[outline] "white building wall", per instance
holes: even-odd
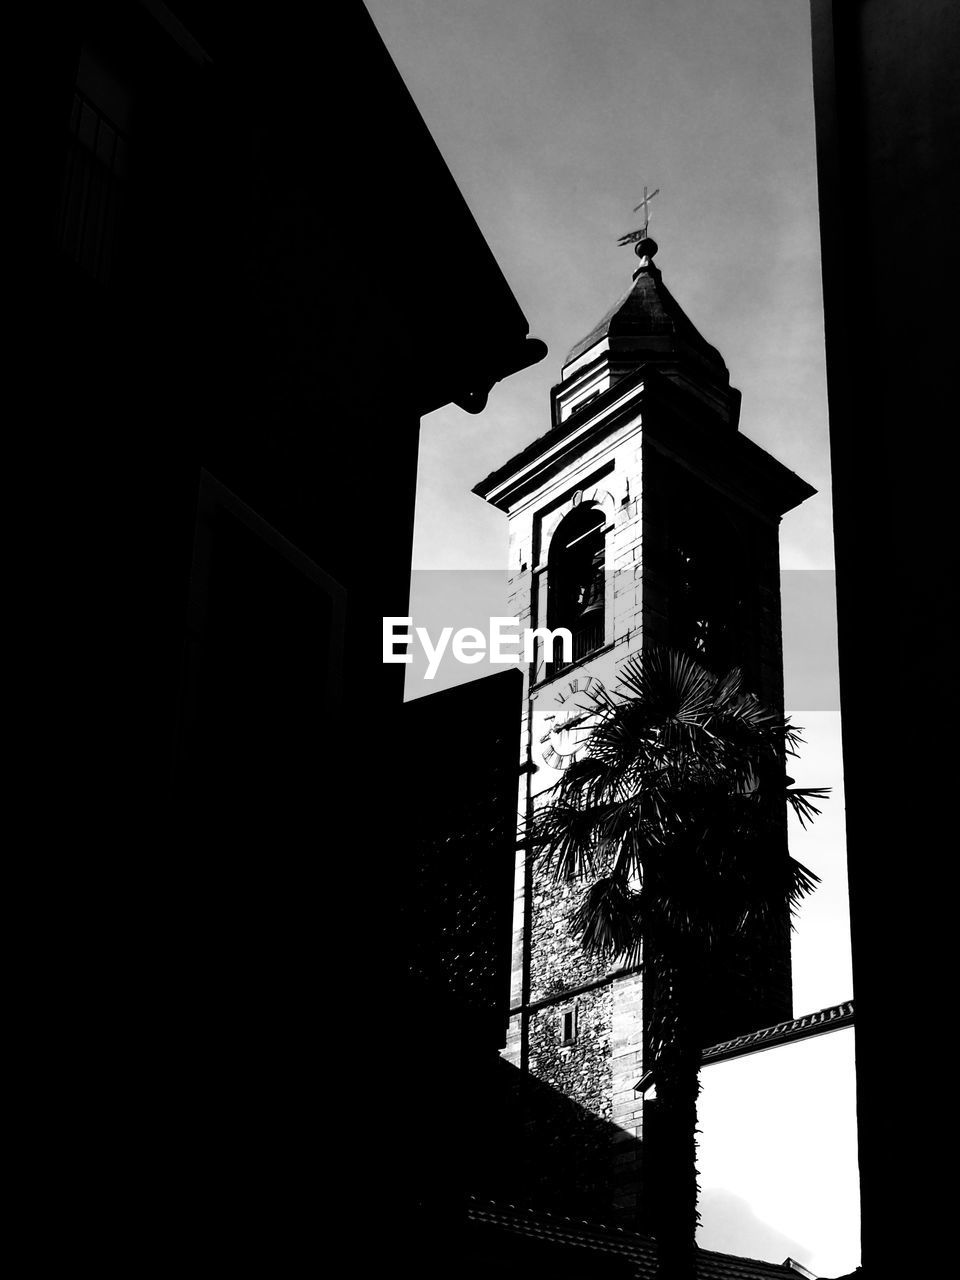
[[[849,1027],[704,1067],[701,1076],[702,1090],[698,1105],[701,1226],[697,1238],[702,1247],[780,1263],[789,1255],[819,1276],[836,1277],[852,1271],[859,1263],[859,1184],[856,1125],[853,1027]]]

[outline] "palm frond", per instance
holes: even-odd
[[[571,929],[579,934],[584,947],[594,953],[630,963],[638,961],[641,935],[640,918],[641,895],[631,892],[616,875],[599,877],[585,890],[579,906],[571,918]]]
[[[528,839],[531,846],[538,854],[547,869],[552,868],[557,880],[573,880],[595,872],[597,863],[597,855],[604,840],[603,821],[607,811],[605,805],[581,806],[559,799],[535,814],[528,828]]]
[[[782,845],[783,797],[805,825],[820,812],[814,801],[825,798],[826,788],[789,788],[783,761],[802,740],[799,730],[767,708],[745,688],[739,668],[715,678],[688,655],[652,647],[625,662],[616,694],[602,688],[587,696],[593,721],[584,756],[569,767],[531,823],[530,844],[559,880],[596,879],[577,916],[584,943],[591,948],[627,945],[627,916],[637,928],[637,904],[624,886],[642,884],[644,928],[661,927],[675,945],[699,937],[706,946],[719,936],[779,923],[817,883],[815,875],[786,857]]]
[[[788,787],[785,792],[787,801],[800,821],[803,827],[812,822],[815,817],[820,815],[821,809],[811,802],[815,799],[824,800],[829,796],[830,788],[806,788]]]

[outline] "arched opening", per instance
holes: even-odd
[[[560,627],[568,628],[572,636],[572,664],[577,663],[604,643],[605,597],[605,514],[601,508],[593,504],[577,507],[564,518],[553,536],[548,559],[548,626],[552,629]],[[553,656],[554,670],[565,665],[558,643]]]

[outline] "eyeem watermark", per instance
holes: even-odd
[[[475,627],[454,628],[449,626],[441,628],[435,643],[426,627],[412,627],[412,617],[389,616],[383,618],[383,662],[408,664],[413,661],[409,646],[415,637],[428,660],[424,679],[430,680],[434,678],[449,646],[452,657],[460,663],[471,665],[487,661],[496,665],[514,665],[522,659],[526,662],[534,662],[537,641],[541,640],[549,653],[554,653],[555,641],[560,640],[563,663],[572,662],[572,632],[567,628],[526,628],[521,631],[518,618],[510,617],[490,617],[488,634]],[[401,652],[394,651],[397,645],[404,646]]]

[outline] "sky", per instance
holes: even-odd
[[[808,7],[807,0],[440,0],[367,0],[368,9],[529,322],[550,350],[543,362],[495,387],[485,412],[475,417],[452,407],[429,416],[423,423],[415,551],[416,568],[494,568],[505,563],[505,518],[469,492],[474,484],[548,426],[548,395],[567,353],[628,286],[635,259],[616,239],[639,224],[633,210],[645,184],[661,191],[649,207],[663,280],[707,340],[719,348],[744,399],[740,429],[820,490],[783,525],[784,568],[829,568],[833,565]]]
[[[636,259],[616,238],[640,224],[634,210],[646,186],[661,190],[649,207],[663,280],[704,337],[720,350],[743,397],[740,430],[817,488],[817,495],[783,519],[780,562],[785,570],[784,635],[788,709],[807,730],[807,747],[793,771],[798,781],[834,788],[813,831],[794,834],[792,851],[824,880],[802,911],[795,940],[795,1012],[803,1013],[851,997],[832,577],[833,557],[808,1],[799,0],[365,0],[375,23],[531,326],[550,349],[545,360],[495,386],[481,415],[447,407],[422,420],[411,608],[416,616],[418,594],[436,595],[432,571],[504,570],[507,558],[506,517],[470,492],[474,484],[549,427],[549,394],[568,352],[628,286]],[[477,668],[459,668],[459,679],[481,674]]]

